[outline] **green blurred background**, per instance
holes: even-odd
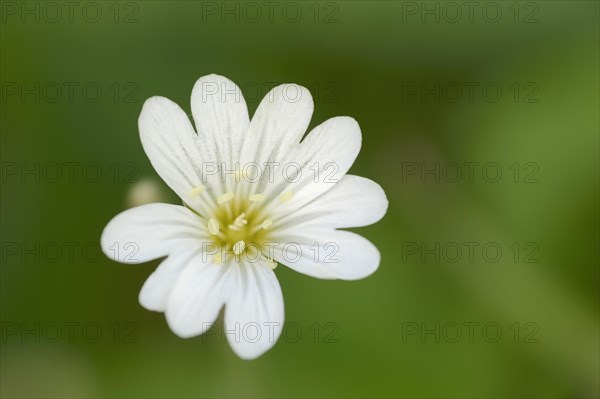
[[[62,2],[2,2],[1,38],[2,265],[1,270],[1,397],[487,397],[599,397],[599,186],[599,2],[593,1],[479,2],[471,13],[464,3],[365,1],[265,3],[170,1],[80,2],[71,10]],[[210,72],[225,75],[243,87],[251,113],[272,84],[294,82],[310,87],[316,102],[311,128],[332,116],[349,115],[360,121],[364,146],[351,172],[374,179],[384,187],[391,205],[386,217],[376,225],[357,230],[374,242],[383,254],[379,271],[365,280],[353,282],[315,280],[280,266],[277,271],[286,303],[286,333],[272,349],[256,361],[241,361],[218,334],[182,340],[170,332],[162,314],[146,311],[136,301],[140,287],[159,261],[133,266],[114,263],[97,252],[100,233],[109,219],[150,192],[150,198],[175,203],[179,201],[156,176],[140,145],[136,122],[144,99],[156,94],[171,98],[189,112],[189,97],[195,79]],[[457,164],[463,175],[455,180]]]

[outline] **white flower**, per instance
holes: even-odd
[[[101,238],[102,250],[119,262],[140,263],[167,256],[144,284],[139,296],[140,304],[150,310],[163,312],[173,333],[185,338],[202,334],[214,323],[223,305],[225,328],[228,340],[236,354],[245,359],[256,358],[272,347],[282,331],[284,319],[283,297],[274,270],[277,261],[297,271],[317,278],[352,280],[366,277],[377,269],[381,257],[375,246],[359,235],[339,229],[369,225],[381,219],[389,205],[381,186],[368,179],[346,174],[358,154],[361,144],[361,133],[357,122],[348,116],[331,118],[315,128],[301,141],[312,116],[313,102],[308,90],[298,85],[288,84],[275,87],[263,99],[251,121],[240,88],[223,76],[209,75],[199,79],[193,88],[191,104],[195,130],[184,110],[166,98],[154,96],[145,102],[139,120],[142,145],[155,170],[183,201],[184,206],[157,203],[140,206],[121,213],[108,223]]]

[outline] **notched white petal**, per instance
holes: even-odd
[[[246,103],[241,90],[234,82],[220,75],[212,74],[199,78],[192,91],[191,102],[192,113],[198,134],[206,143],[212,154],[218,154],[216,158],[231,165],[239,159],[242,142],[247,133],[250,122]]]
[[[276,162],[285,158],[289,153],[291,149],[299,143],[309,124],[313,113],[314,105],[310,92],[304,87],[294,84],[283,84],[274,88],[263,98],[251,120],[247,137],[242,150],[242,164],[253,162],[263,166],[266,162]]]
[[[194,248],[204,236],[200,227],[201,219],[190,210],[182,206],[158,203],[145,205],[127,210],[114,217],[106,226],[101,237],[101,247],[106,256],[116,261],[124,263],[140,263],[165,256],[182,248]]]
[[[316,278],[329,279],[355,280],[364,278],[375,272],[379,265],[381,257],[377,248],[369,241],[360,235],[346,231],[310,225],[311,227],[288,234],[274,237],[274,241],[281,243],[280,247],[275,250],[275,260],[299,272]],[[295,244],[287,247],[286,243]],[[287,248],[285,253],[281,248]]]
[[[274,272],[267,264],[260,262],[235,265],[236,278],[232,279],[233,287],[225,308],[225,328],[229,331],[239,331],[239,334],[227,334],[227,338],[234,352],[243,359],[254,359],[262,355],[274,345],[282,332],[284,320],[284,309],[283,298],[280,287]]]
[[[165,315],[170,328],[174,333],[183,338],[187,338],[202,334],[210,328],[216,319],[230,292],[230,284],[228,284],[231,269],[224,265],[204,262],[201,253],[189,263],[180,274],[168,299]]]
[[[139,294],[139,303],[148,310],[162,312],[166,310],[168,299],[176,282],[180,274],[195,255],[193,251],[187,250],[173,254],[166,258],[150,276],[145,281]]]
[[[212,151],[206,140],[199,140],[187,114],[175,103],[164,97],[152,97],[145,101],[138,122],[142,145],[152,165],[159,175],[176,194],[189,206],[199,211],[204,211],[208,208],[201,194],[204,180],[197,167],[203,163],[212,161],[210,155]]]
[[[302,228],[303,225],[312,224],[333,228],[349,228],[366,226],[377,222],[384,216],[388,208],[388,200],[380,185],[369,179],[352,175],[346,175],[328,191],[298,210],[278,220],[278,227],[282,230]]]

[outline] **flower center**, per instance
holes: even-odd
[[[227,263],[233,260],[237,262],[243,261],[256,262],[263,259],[274,269],[277,264],[268,255],[266,245],[270,229],[274,222],[266,215],[262,204],[267,198],[262,194],[253,194],[245,198],[228,191],[216,198],[216,206],[211,215],[207,220],[207,230],[216,250],[210,252],[214,254],[213,261],[217,263]],[[204,190],[200,188],[194,188],[190,194],[200,195]],[[287,201],[292,195],[286,193],[285,201],[280,197],[281,202]]]

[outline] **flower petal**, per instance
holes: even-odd
[[[290,157],[290,161],[284,163],[275,175],[279,180],[274,183],[272,191],[277,197],[287,192],[293,193],[292,198],[283,204],[271,195],[270,208],[276,207],[272,214],[276,217],[280,217],[296,210],[313,200],[336,185],[348,171],[354,162],[360,150],[362,139],[359,124],[352,117],[333,117],[313,129],[296,149]]]
[[[101,246],[105,254],[116,261],[124,263],[139,263],[165,256],[180,249],[200,246],[201,238],[207,235],[201,219],[190,210],[182,206],[158,203],[141,206],[124,211],[113,218],[106,226],[101,237]]]
[[[168,299],[181,273],[194,258],[196,256],[195,251],[185,251],[169,255],[146,280],[139,294],[139,301],[142,306],[149,310],[163,312],[166,310]]]
[[[234,352],[243,359],[252,359],[257,358],[273,346],[282,332],[284,320],[284,306],[282,293],[277,279],[272,269],[262,262],[249,262],[233,265],[236,271],[235,282],[225,309],[225,326],[228,340]]]
[[[272,240],[280,244],[274,247],[274,256],[277,261],[299,272],[313,277],[325,279],[333,279],[354,280],[366,277],[374,272],[378,268],[380,261],[380,254],[376,247],[366,239],[352,232],[311,225],[290,233],[276,234]]]
[[[150,97],[144,104],[138,122],[142,145],[148,157],[154,168],[167,185],[172,189],[188,204],[194,204],[200,196],[195,199],[189,198],[192,189],[206,184],[202,175],[202,171],[196,169],[194,165],[204,160],[197,146],[198,138],[185,112],[176,104],[164,97]]]
[[[201,78],[197,81],[193,89],[191,99],[192,112],[197,131],[202,143],[209,148],[211,156],[218,164],[225,163],[228,170],[232,170],[236,167],[236,163],[240,161],[240,152],[244,138],[247,134],[250,123],[246,103],[240,88],[232,81],[222,76],[212,74]],[[231,184],[225,190],[231,191]],[[234,179],[227,179],[228,182],[232,183]]]
[[[380,220],[386,213],[388,206],[388,201],[382,188],[375,182],[369,179],[352,175],[346,175],[328,191],[294,212],[276,221],[272,228],[277,229],[296,228],[305,224],[317,224],[335,228],[345,228],[367,226]]]
[[[230,265],[210,263],[205,258],[209,255],[200,253],[195,256],[184,269],[177,280],[168,300],[165,313],[167,321],[172,331],[183,339],[202,334],[210,328],[216,319],[220,310],[228,298],[231,287],[230,281],[233,274]]]
[[[309,124],[313,113],[314,106],[311,94],[306,88],[295,84],[282,84],[270,90],[260,103],[252,119],[242,153],[242,160],[243,164],[256,163],[262,168],[268,162],[279,162],[295,146],[299,143]]]

